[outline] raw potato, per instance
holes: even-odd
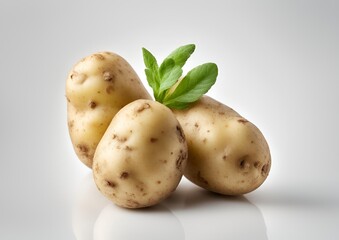
[[[68,117],[68,124],[70,136],[76,153],[81,161],[90,168],[92,167],[93,156],[97,145],[115,114],[123,107],[129,103],[137,99],[152,99],[142,84],[139,78],[128,62],[118,55],[114,53],[106,52],[100,52],[84,58],[74,66],[69,75],[66,84],[66,90]]]
[[[154,205],[166,198],[169,194],[175,190],[181,179],[187,158],[187,144],[181,126],[170,109],[157,102],[149,100],[136,100],[120,110],[113,119],[103,137],[97,147],[94,158],[93,167],[94,178],[98,188],[104,195],[118,205],[127,208],[139,208]]]
[[[186,168],[184,174],[188,179],[199,186],[214,192],[226,195],[238,195],[247,193],[256,189],[264,182],[270,170],[271,162],[271,158],[268,145],[264,137],[258,128],[250,122],[242,117],[232,109],[207,96],[204,96],[190,108],[185,110],[175,110],[174,112],[184,130],[187,141],[189,154]]]

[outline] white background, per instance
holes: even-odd
[[[193,0],[187,1],[115,0],[81,1],[30,1],[0,0],[0,102],[1,106],[0,129],[1,166],[0,171],[0,239],[101,239],[231,239],[339,239],[339,203],[339,157],[339,94],[339,2],[334,0],[240,1]],[[197,49],[187,64],[186,71],[196,65],[210,61],[218,63],[219,77],[209,95],[233,108],[260,128],[270,145],[272,157],[272,170],[267,180],[257,191],[238,198],[221,197],[203,191],[184,180],[172,197],[153,209],[138,211],[127,211],[116,207],[101,196],[93,183],[90,171],[76,158],[68,135],[66,119],[65,82],[69,70],[81,58],[97,51],[113,51],[127,59],[145,83],[141,48],[146,47],[161,59],[176,47],[195,42]]]

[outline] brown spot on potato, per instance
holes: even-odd
[[[177,133],[180,144],[181,143],[185,141],[185,136],[182,129],[180,125],[177,125],[176,128]]]
[[[179,170],[181,170],[181,167],[184,160],[186,160],[187,156],[186,152],[182,150],[180,150],[180,152],[177,158],[176,163],[176,168]]]
[[[126,145],[124,149],[127,151],[132,151],[133,149],[133,148],[127,145]]]
[[[68,122],[68,126],[71,131],[74,126],[74,120],[72,120]]]
[[[225,115],[225,112],[220,112],[222,111],[218,112],[219,115]]]
[[[227,155],[225,155],[222,157],[224,161],[227,159]]]
[[[254,142],[255,141],[251,140],[251,144],[254,144]]]
[[[89,103],[90,108],[92,109],[96,108],[97,104],[96,102],[92,101]]]
[[[122,76],[123,72],[121,69],[118,69],[118,71]]]
[[[140,203],[132,199],[128,199],[126,205],[127,207],[131,208],[135,208],[140,207]]]
[[[145,188],[144,190],[144,184],[142,183],[140,184],[136,184],[135,186],[139,191],[144,192]]]
[[[70,76],[71,80],[73,80],[75,83],[80,84],[84,83],[87,78],[87,75],[82,73],[79,73],[75,71],[73,71]]]
[[[129,173],[127,172],[122,172],[120,176],[120,179],[127,179],[129,177]]]
[[[112,94],[110,93],[114,92],[114,87],[110,85],[111,86],[107,86],[105,90],[107,94]]]
[[[101,54],[98,53],[96,54],[91,55],[91,57],[96,59],[97,60],[105,60],[105,57]]]
[[[116,187],[116,183],[108,180],[105,180],[105,182],[108,187],[115,188]]]
[[[161,184],[161,181],[159,180],[158,179],[157,184]]]
[[[120,142],[126,142],[127,140],[127,138],[125,137],[119,137],[118,135],[114,134],[113,133],[112,139],[114,139]]]
[[[126,195],[131,196],[129,197],[135,198],[135,194],[133,193],[127,193],[126,191]]]
[[[94,172],[98,173],[99,175],[101,173],[101,169],[100,169],[98,164],[93,164],[93,168]]]
[[[200,126],[198,125],[200,124],[196,123],[193,125],[197,128]]]
[[[205,137],[203,140],[204,145],[207,141],[207,139]]]
[[[158,139],[156,138],[152,138],[154,137],[150,138],[150,142],[153,143],[158,141]]]
[[[138,107],[136,111],[139,113],[145,110],[146,109],[147,109],[151,108],[150,104],[146,103],[142,104],[139,108]]]
[[[68,103],[70,103],[70,99],[66,96],[66,99]]]
[[[257,160],[254,164],[254,167],[257,168],[260,166],[260,162],[258,161]]]
[[[248,155],[247,155],[243,156],[243,157],[239,159],[239,164],[241,169],[246,170],[248,170],[251,166],[251,165],[248,160],[247,157],[248,159]]]
[[[197,180],[201,183],[205,185],[208,185],[209,184],[207,180],[203,177],[202,178],[201,173],[202,172],[198,171],[197,176]]]
[[[244,119],[238,119],[238,122],[244,124],[248,122],[248,120]]]
[[[103,78],[105,81],[112,82],[115,80],[116,76],[112,73],[108,71],[104,71],[106,72],[103,72]]]
[[[131,78],[130,81],[133,82],[136,80],[133,78]]]
[[[263,166],[261,170],[261,172],[262,176],[266,176],[268,173],[269,168],[269,164],[268,163],[264,165]]]
[[[89,152],[89,149],[87,145],[83,144],[78,144],[77,147],[78,148],[80,152],[87,153]]]

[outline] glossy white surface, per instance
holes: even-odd
[[[125,239],[205,239],[334,240],[339,239],[339,177],[338,173],[339,165],[339,80],[339,2],[332,0],[273,1],[269,0],[219,1],[215,0],[157,1],[149,0],[47,1],[1,0],[0,5],[0,148],[1,156],[0,179],[0,239],[8,240]],[[115,51],[127,59],[145,83],[141,48],[146,47],[162,60],[174,47],[193,42],[197,47],[184,71],[206,61],[217,62],[220,76],[208,95],[230,106],[259,127],[267,139],[272,152],[272,169],[266,182],[257,190],[242,197],[224,197],[201,190],[184,179],[171,197],[154,208],[134,211],[118,208],[102,197],[93,184],[90,171],[75,156],[67,131],[65,90],[65,80],[72,65],[81,58],[96,51]]]
[[[339,208],[336,200],[330,200],[320,197],[308,196],[301,192],[282,191],[282,190],[248,194],[247,196],[229,197],[208,192],[195,186],[184,179],[174,194],[168,199],[156,206],[146,209],[133,210],[125,209],[116,206],[102,196],[97,189],[90,174],[86,174],[80,183],[73,208],[72,223],[74,233],[77,240],[101,239],[99,240],[118,239],[183,239],[192,240],[209,238],[214,239],[312,239],[336,239],[339,235],[337,224],[339,220]]]

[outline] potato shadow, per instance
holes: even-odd
[[[191,209],[198,208],[206,206],[210,206],[210,204],[223,203],[221,204],[230,203],[250,203],[246,197],[242,196],[227,196],[212,192],[211,192],[187,182],[184,184],[180,185],[176,190],[169,198],[164,201],[166,206],[170,207],[172,209],[177,209],[177,210],[182,208],[187,209]]]
[[[302,189],[294,189],[279,188],[260,194],[255,193],[251,193],[247,196],[251,201],[255,201],[257,204],[264,205],[268,207],[293,209],[294,208],[298,209],[309,208],[321,208],[324,206],[330,207],[334,207],[338,206],[339,198],[332,195],[324,194],[320,194],[315,190],[311,191]]]
[[[261,240],[268,239],[266,225],[262,214],[259,208],[243,196],[226,196],[210,192],[191,184],[182,184],[173,195],[163,203],[178,216],[184,226],[187,239],[235,239],[259,239]]]

